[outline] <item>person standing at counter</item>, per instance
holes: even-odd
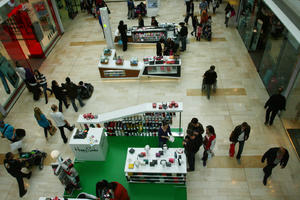
[[[196,136],[192,130],[188,129],[187,132],[187,134],[183,142],[183,145],[185,150],[186,158],[187,156],[188,166],[189,166],[187,170],[188,172],[196,170],[195,169],[195,155],[199,149],[197,143]]]
[[[186,43],[188,32],[188,28],[186,27],[184,22],[180,22],[179,24],[181,27],[180,31],[179,32],[179,39],[181,42],[181,47],[180,51],[185,51],[186,49]]]
[[[162,54],[164,47],[163,48],[164,44],[164,40],[162,37],[156,44],[156,55],[158,56],[162,56]]]
[[[127,31],[126,26],[125,26],[123,21],[121,20],[119,23],[118,29],[120,34],[121,39],[123,47],[123,51],[126,51],[127,49],[127,40],[128,42],[127,35]]]
[[[151,17],[151,26],[158,27],[158,23],[155,17],[153,17],[155,16]]]
[[[144,21],[142,16],[141,13],[138,17],[138,27],[140,28],[144,27]]]
[[[163,147],[164,144],[166,144],[170,137],[168,137],[172,135],[169,124],[165,121],[164,121],[158,131],[159,145],[159,147]]]
[[[204,132],[204,131],[203,127],[201,123],[199,123],[197,118],[192,118],[191,122],[188,124],[188,128],[186,129],[191,130],[194,132],[196,131],[197,132],[201,134],[201,136]]]

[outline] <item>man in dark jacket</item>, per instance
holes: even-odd
[[[10,152],[6,153],[4,161],[4,166],[9,174],[10,174],[17,179],[19,190],[19,196],[22,197],[26,194],[27,190],[25,190],[23,179],[23,177],[26,177],[28,180],[31,176],[31,172],[28,174],[24,174],[21,170],[24,165],[22,164],[24,163],[19,160],[15,159],[12,158],[14,157],[13,153]]]
[[[236,144],[238,141],[239,145],[239,149],[236,158],[238,161],[239,162],[240,162],[240,158],[243,150],[245,141],[248,140],[250,132],[250,126],[246,123],[248,122],[244,122],[240,125],[236,126],[234,130],[232,132],[230,136],[230,141]]]
[[[200,147],[199,144],[197,145],[196,135],[193,134],[192,130],[187,130],[187,134],[188,133],[183,142],[183,145],[185,150],[185,154],[186,154],[189,167],[187,170],[188,172],[196,170],[195,169],[195,155],[199,149]],[[199,148],[198,147],[199,145]]]
[[[69,98],[72,103],[73,109],[74,107],[75,112],[78,112],[78,109],[75,103],[75,99],[77,99],[78,100],[81,107],[85,106],[84,105],[84,104],[81,99],[78,93],[78,86],[76,85],[72,82],[71,81],[69,77],[68,78],[67,76],[65,85],[62,86],[67,90],[67,94]]]
[[[261,160],[261,161],[263,164],[266,158],[267,160],[267,166],[264,167],[263,170],[265,174],[264,176],[263,183],[265,185],[267,184],[267,180],[270,175],[271,177],[272,171],[272,169],[278,165],[279,163],[282,169],[285,168],[289,159],[289,154],[287,150],[281,146],[281,147],[270,148],[263,156]]]
[[[180,22],[179,24],[181,27],[181,28],[179,32],[179,39],[181,42],[181,46],[182,44],[180,51],[185,51],[186,49],[186,43],[188,32],[188,28],[186,27],[184,22]]]
[[[67,103],[66,96],[66,95],[63,88],[58,85],[57,81],[53,80],[52,83],[52,87],[51,87],[56,99],[59,101],[59,112],[63,112],[62,108],[62,104],[63,102],[65,106],[68,110],[69,104]]]
[[[210,100],[210,94],[211,88],[213,85],[213,90],[215,93],[216,89],[217,77],[217,73],[215,71],[215,67],[216,66],[212,65],[209,70],[208,70],[204,73],[203,78],[202,91],[205,87],[206,91],[208,100],[209,98]]]
[[[280,87],[278,90],[278,94],[275,94],[271,96],[265,104],[264,108],[267,108],[266,112],[265,123],[263,124],[267,125],[269,122],[269,125],[272,125],[273,123],[273,121],[277,113],[281,110],[285,110],[286,104],[286,99],[281,93],[283,92],[283,88]],[[270,122],[269,120],[270,112],[271,114]]]
[[[162,56],[163,49],[162,45],[164,45],[164,40],[162,37],[156,44],[156,52],[157,56]]]
[[[187,25],[188,25],[188,21],[190,16],[193,20],[194,6],[193,0],[188,1],[190,2],[186,2],[187,7],[186,16],[184,20]]]
[[[197,118],[192,118],[191,122],[188,124],[188,128],[186,129],[191,130],[193,131],[191,132],[195,132],[195,131],[199,133],[200,133],[201,136],[204,132],[204,131],[203,127],[201,123],[199,123]]]

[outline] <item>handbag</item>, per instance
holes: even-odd
[[[234,157],[235,151],[235,143],[231,143],[230,145],[229,154],[230,157]]]
[[[56,133],[57,129],[55,126],[51,125],[49,131],[50,135],[52,136]]]
[[[124,44],[123,43],[121,39],[118,41],[119,46],[120,45]]]

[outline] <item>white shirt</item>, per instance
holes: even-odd
[[[50,114],[52,118],[55,122],[57,126],[57,127],[61,127],[67,124],[66,123],[64,120],[64,117],[62,113],[60,112],[54,112]]]
[[[239,141],[244,141],[245,139],[245,132],[244,131],[239,135],[238,140]]]
[[[26,72],[24,68],[22,67],[16,67],[16,70],[23,81],[24,80],[26,79]]]

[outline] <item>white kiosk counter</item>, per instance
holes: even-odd
[[[88,132],[86,137],[82,139],[80,138],[74,138],[74,137],[79,130],[76,127],[73,131],[69,144],[75,156],[76,160],[81,161],[104,161],[106,158],[106,156],[108,148],[108,144],[106,136],[103,128],[89,128]]]

